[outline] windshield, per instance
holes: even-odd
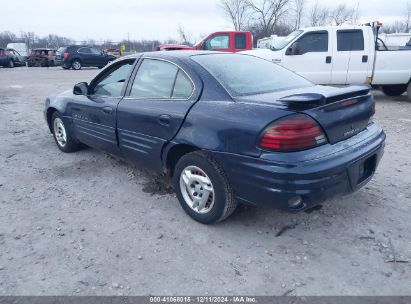
[[[273,50],[280,50],[284,48],[286,46],[293,40],[303,32],[304,31],[298,30],[293,32],[283,39],[275,42],[274,43],[272,47]]]
[[[202,66],[218,80],[232,96],[242,96],[267,93],[277,91],[298,88],[313,86],[313,84],[302,77],[278,65],[266,60],[249,55],[233,54],[209,54],[207,55],[197,55],[190,57]]]

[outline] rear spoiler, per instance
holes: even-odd
[[[278,101],[286,105],[288,108],[296,110],[304,110],[326,105],[338,101],[345,100],[357,97],[368,95],[370,91],[371,87],[367,85],[358,85],[354,86],[350,86],[341,88],[327,92],[317,93],[309,93],[297,94],[283,97],[280,99]]]

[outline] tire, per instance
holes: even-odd
[[[79,60],[75,60],[73,61],[71,66],[73,70],[80,70],[82,67],[82,65],[80,61]]]
[[[205,152],[201,151],[196,151],[182,156],[178,161],[173,171],[173,185],[180,203],[185,212],[192,218],[197,221],[204,224],[212,224],[224,220],[233,213],[237,205],[236,199],[227,177],[220,165],[209,155]],[[202,203],[203,209],[198,205]]]
[[[381,89],[384,94],[391,97],[396,97],[402,95],[407,89],[407,85],[384,85],[386,86],[381,86]]]
[[[13,60],[9,60],[8,67],[10,68],[14,68],[15,64],[14,66],[14,61]]]
[[[55,141],[58,147],[62,152],[69,153],[74,152],[80,149],[82,145],[74,139],[68,128],[66,127],[62,118],[57,111],[53,113],[51,121],[51,128],[53,135]]]

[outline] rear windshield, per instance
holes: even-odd
[[[66,47],[62,47],[58,48],[58,49],[56,53],[59,54],[65,53],[64,52],[66,49]]]
[[[209,72],[225,87],[232,96],[239,96],[259,94],[297,88],[313,86],[312,83],[300,76],[278,65],[266,60],[252,56],[236,54],[210,54],[206,55],[197,55],[190,57],[195,61],[205,68]]]

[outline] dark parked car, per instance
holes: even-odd
[[[104,150],[160,172],[168,173],[172,178],[174,187],[181,205],[192,218],[203,223],[213,223],[224,219],[234,211],[238,202],[254,205],[263,204],[291,211],[298,211],[313,207],[334,195],[356,191],[370,181],[383,154],[385,135],[381,127],[372,121],[375,104],[367,86],[357,86],[342,88],[316,86],[299,76],[271,62],[248,55],[195,51],[172,51],[150,53],[122,58],[107,67],[89,83],[76,84],[73,90],[48,98],[45,107],[45,117],[59,149],[64,152],[73,152],[85,145]]]
[[[61,47],[57,49],[55,59],[55,65],[58,66],[62,65],[64,53],[67,48],[68,47]]]
[[[106,54],[102,51],[93,47],[81,46],[68,46],[63,53],[63,57],[62,66],[65,70],[71,68],[75,70],[79,70],[83,67],[97,67],[101,68],[108,64],[117,59],[116,57],[112,55]]]
[[[12,49],[8,49],[0,48],[0,66],[6,67],[13,68],[16,66],[21,66],[25,64],[24,57],[22,56],[16,51]]]

